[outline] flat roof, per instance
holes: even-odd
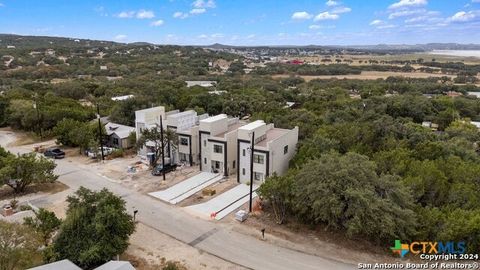
[[[193,110],[189,110],[187,111],[179,112],[168,116],[171,118],[175,118],[180,117],[186,115],[192,114],[196,114],[197,113]]]
[[[227,131],[213,136],[211,137],[224,138],[224,135],[241,127],[245,125],[247,123],[240,121],[236,123],[229,126],[228,127]]]
[[[245,130],[253,130],[264,125],[266,125],[266,123],[262,120],[257,120],[253,122],[252,122],[241,127],[240,129]]]
[[[30,270],[83,270],[70,261],[66,259],[59,261],[43,265],[36,267],[28,269]]]
[[[209,117],[205,119],[200,120],[200,122],[210,123],[213,122],[223,119],[227,118],[227,115],[225,114],[220,114],[215,116]]]
[[[164,106],[158,106],[156,107],[148,108],[140,110],[135,111],[137,112],[144,112],[151,111],[160,110],[164,110]]]
[[[268,142],[272,141],[286,134],[292,130],[286,129],[275,128],[268,130],[266,133],[266,138],[256,144],[257,146],[266,147]]]

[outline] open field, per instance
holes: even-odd
[[[361,74],[341,75],[327,75],[311,76],[307,75],[303,76],[298,76],[302,78],[307,82],[316,79],[330,79],[334,78],[339,79],[349,79],[368,80],[385,79],[392,76],[400,76],[410,78],[420,78],[437,77],[441,77],[446,76],[452,78],[452,79],[456,77],[455,75],[450,75],[430,73],[418,72],[413,73],[409,72],[389,72],[367,71],[362,71]],[[284,74],[279,75],[273,75],[272,78],[283,78],[290,77],[290,75]]]

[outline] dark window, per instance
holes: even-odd
[[[113,138],[113,144],[118,146],[119,144],[119,140],[117,138]]]
[[[245,168],[242,168],[242,174],[245,175]]]
[[[215,162],[215,168],[218,169],[220,168],[220,162]]]
[[[204,158],[204,163],[207,164],[207,160],[208,159]]]
[[[202,141],[204,142],[204,147],[206,147],[207,141],[206,140]]]
[[[235,169],[236,163],[237,162],[233,161],[233,169]]]
[[[214,153],[223,153],[223,147],[220,145],[215,144],[214,147]]]
[[[255,163],[264,164],[264,156],[262,155],[254,154],[253,162]]]
[[[288,145],[284,146],[284,154],[287,154],[288,152]]]
[[[263,180],[263,175],[262,173],[254,172],[254,180],[260,181],[258,180]]]
[[[183,145],[188,146],[188,139],[186,138],[182,138],[184,137],[180,138],[180,144]]]
[[[242,151],[244,157],[246,154],[246,150],[244,149]]]

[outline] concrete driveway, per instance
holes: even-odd
[[[250,186],[243,184],[239,184],[233,188],[208,201],[204,203],[199,204],[186,207],[187,210],[205,218],[210,218],[215,217],[216,220],[219,220],[226,216],[244,204],[249,201]],[[254,191],[259,187],[254,184],[253,189]],[[254,198],[258,195],[254,192],[251,197]]]
[[[200,173],[189,178],[167,189],[160,191],[148,193],[151,196],[167,202],[174,204],[180,202],[196,193],[201,190],[221,180],[223,177],[222,175],[213,173],[205,172],[200,172]]]

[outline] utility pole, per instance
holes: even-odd
[[[36,111],[37,123],[37,132],[41,133],[40,134],[40,138],[43,139],[43,127],[41,126],[42,124],[40,120],[39,104],[38,103],[37,95],[35,95],[35,99],[33,105],[33,107]]]
[[[102,161],[104,161],[103,141],[102,128],[100,116],[100,112],[98,103],[96,104],[97,110],[98,127],[99,135],[99,142],[101,150]]]
[[[252,210],[252,203],[253,185],[253,171],[254,153],[254,144],[255,132],[252,132],[251,147],[251,153],[250,172],[250,184],[249,203],[249,211],[251,214]]]
[[[165,171],[165,165],[164,148],[164,140],[163,123],[162,117],[160,114],[160,124],[161,142],[161,146],[162,164],[162,172],[164,182],[166,180]]]

